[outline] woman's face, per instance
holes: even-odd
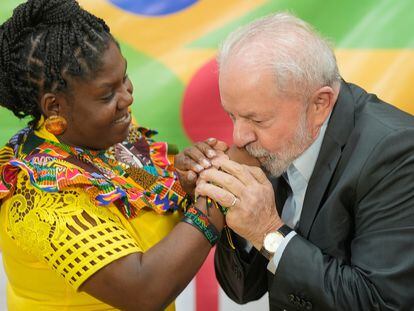
[[[68,83],[69,91],[64,94],[57,95],[57,101],[62,102],[59,106],[59,114],[67,119],[67,130],[58,138],[64,143],[71,145],[78,146],[90,149],[106,149],[115,144],[122,141],[127,137],[129,126],[131,122],[131,115],[128,110],[133,101],[133,87],[126,73],[127,66],[126,61],[121,54],[119,49],[115,43],[111,42],[103,55],[101,69],[94,73],[92,78],[85,80],[74,78],[69,79]]]

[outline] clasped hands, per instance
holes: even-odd
[[[283,224],[277,212],[275,204],[274,191],[270,182],[265,174],[259,166],[258,160],[252,157],[244,150],[234,146],[229,148],[226,143],[213,139],[209,139],[203,142],[199,142],[185,149],[175,157],[175,166],[181,183],[185,191],[191,194],[209,197],[228,209],[226,216],[226,225],[239,235],[249,241],[255,248],[261,250],[264,236],[269,232],[275,231]]]

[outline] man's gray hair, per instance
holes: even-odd
[[[335,56],[331,47],[327,40],[323,38],[307,23],[289,13],[276,13],[256,20],[238,29],[229,35],[219,48],[218,63],[221,71],[234,56],[241,56],[259,67],[258,69],[269,68],[274,72],[278,91],[284,94],[294,94],[307,97],[315,90],[320,87],[327,86],[333,87],[339,83],[340,77]]]

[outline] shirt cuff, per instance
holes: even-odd
[[[275,274],[276,270],[278,266],[284,251],[287,245],[292,238],[297,234],[295,231],[291,231],[282,241],[278,248],[277,249],[273,257],[269,262],[267,266],[267,269],[274,274]]]
[[[246,245],[244,247],[244,251],[248,253],[250,253],[251,249],[252,251],[253,245],[253,244],[246,240]]]

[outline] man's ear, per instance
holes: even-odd
[[[311,132],[314,139],[318,134],[320,128],[328,117],[332,110],[337,98],[337,95],[334,89],[328,86],[325,86],[315,91],[310,100],[308,108],[308,121],[311,128]]]
[[[40,101],[40,105],[42,113],[46,116],[46,118],[51,116],[54,115],[59,115],[61,110],[60,104],[57,98],[56,94],[50,93],[46,93],[44,94],[43,94]]]

